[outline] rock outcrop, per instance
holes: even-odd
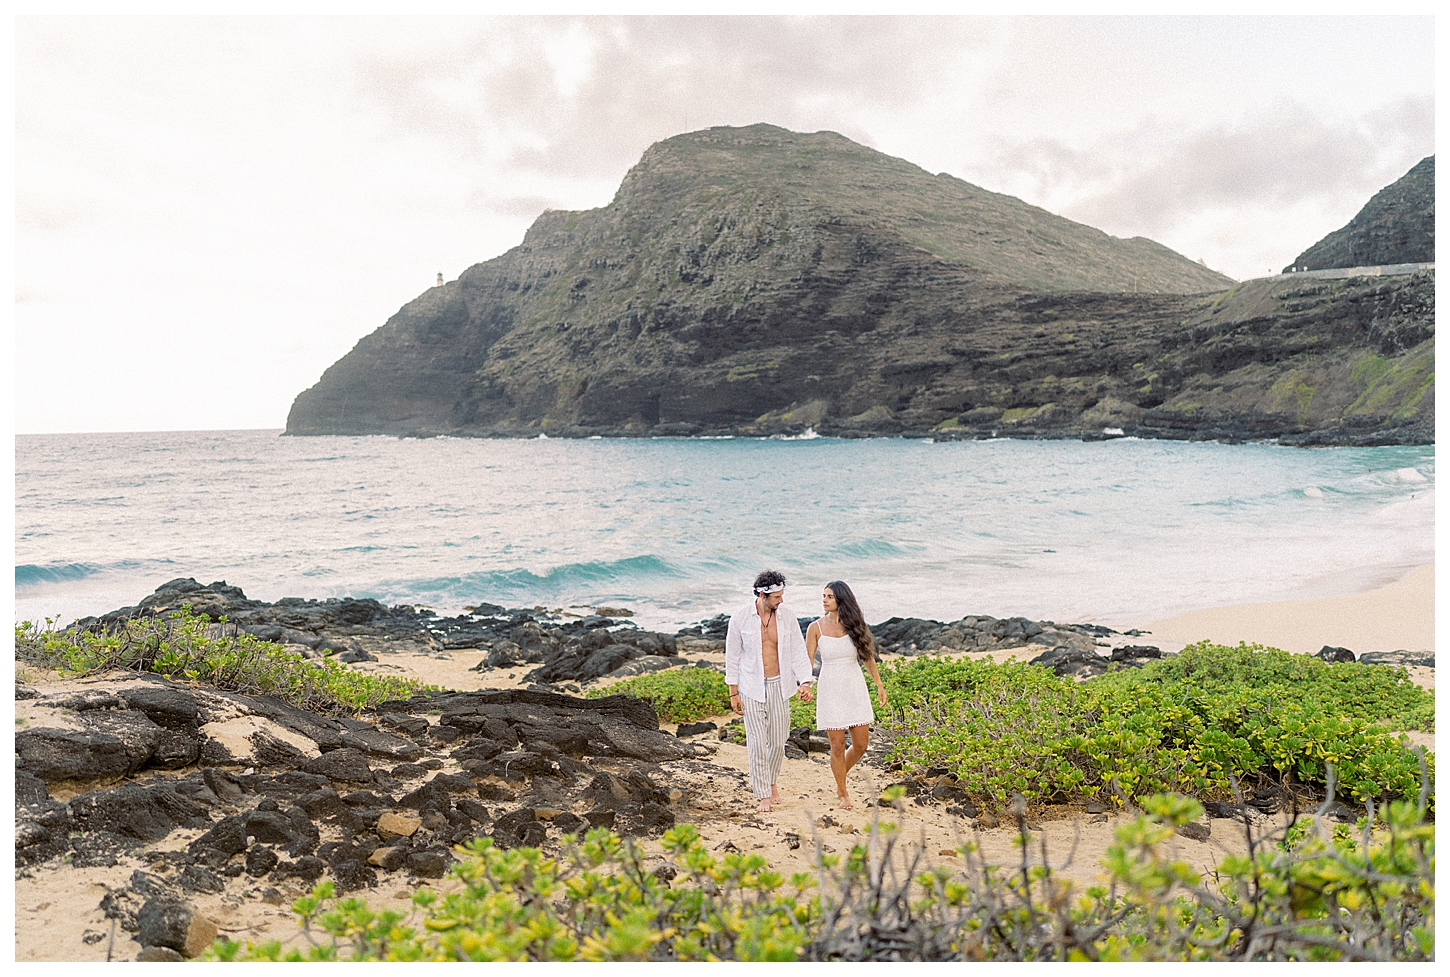
[[[831,133],[798,134],[766,125],[688,133],[651,146],[605,208],[542,214],[519,246],[416,298],[335,364],[293,403],[288,434],[653,435],[817,433],[853,436],[1029,437],[1306,438],[1312,443],[1400,443],[1432,440],[1428,337],[1433,333],[1433,277],[1239,285],[1150,241],[1117,239],[1009,198],[883,155]]]
[[[540,681],[553,681],[548,668],[560,656],[579,660],[563,670],[578,672],[573,678],[595,678],[630,660],[650,656],[676,658],[676,636],[642,630],[630,621],[596,615],[560,618],[538,609],[509,609],[493,604],[481,604],[465,615],[443,618],[430,609],[408,605],[386,606],[375,600],[347,598],[312,599],[284,598],[271,603],[248,598],[242,590],[221,580],[204,585],[189,577],[166,582],[137,604],[75,621],[73,627],[92,630],[113,629],[132,619],[164,618],[182,610],[227,622],[212,626],[219,631],[244,632],[307,658],[334,656],[343,663],[374,660],[362,645],[372,639],[407,641],[440,651],[469,648],[488,650],[489,658],[480,664],[484,669],[526,663],[545,664]],[[615,649],[591,660],[591,655],[607,648]]]
[[[686,657],[685,653],[721,653],[729,621],[724,614],[670,634],[642,629],[628,621],[596,615],[561,619],[544,610],[509,609],[486,602],[467,614],[443,619],[430,610],[403,605],[387,607],[371,599],[335,598],[320,601],[286,598],[270,603],[247,598],[241,588],[219,581],[204,585],[189,577],[167,582],[138,603],[72,624],[83,629],[111,629],[133,618],[160,618],[182,610],[228,619],[211,627],[249,633],[306,657],[333,655],[341,662],[357,661],[344,650],[364,641],[407,641],[440,653],[466,648],[488,653],[472,670],[483,673],[524,665],[538,665],[524,675],[537,693],[563,689],[578,691],[579,684],[690,665],[719,667],[718,661]],[[317,721],[274,701],[250,706],[260,719],[237,719],[235,713],[207,712],[190,697],[142,686],[121,694],[97,694],[67,702],[86,722],[23,741],[34,763],[65,770],[92,761],[103,776],[131,774],[142,763],[184,766],[203,752],[217,759],[230,749],[235,763],[296,751],[303,761],[345,745],[404,761],[411,760],[396,738],[366,739],[371,734]],[[953,622],[893,617],[871,627],[881,653],[907,655],[1042,646],[1092,652],[1098,639],[1117,633],[1097,626],[972,615]],[[404,716],[384,716],[382,725],[416,734]],[[315,748],[296,741],[297,735],[316,742]]]
[[[1411,263],[1435,262],[1435,158],[1433,154],[1419,162],[1402,177],[1376,194],[1347,225],[1329,234],[1300,255],[1285,270],[1314,270]]]
[[[152,870],[134,870],[127,884],[107,890],[99,908],[140,945],[136,960],[175,960],[197,956],[218,936],[217,924],[195,908],[199,896],[226,892],[233,879],[275,904],[325,878],[343,892],[440,878],[456,859],[455,846],[489,835],[498,847],[556,845],[562,836],[606,825],[625,835],[655,835],[672,826],[687,791],[672,789],[661,763],[692,762],[710,751],[662,731],[651,705],[622,695],[590,700],[530,691],[426,694],[385,704],[360,718],[339,718],[281,705],[273,699],[174,683],[156,676],[111,674],[100,685],[84,679],[42,689],[18,688],[24,706],[16,735],[15,860],[20,873],[119,865],[136,856]],[[180,715],[203,744],[184,770],[156,757],[156,732],[177,723]],[[251,721],[255,751],[206,748],[219,722]],[[263,734],[291,749],[260,749]]]

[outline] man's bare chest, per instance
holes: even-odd
[[[778,646],[777,616],[772,613],[766,616],[761,617],[761,640],[762,648],[774,651]]]

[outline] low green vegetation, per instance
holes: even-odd
[[[707,668],[684,668],[637,676],[606,687],[593,689],[586,693],[586,698],[598,698],[611,695],[628,695],[646,700],[654,707],[660,719],[677,723],[686,723],[730,712],[728,687],[722,674]]]
[[[236,634],[209,634],[209,618],[184,611],[163,619],[132,619],[109,631],[62,630],[25,621],[15,627],[15,652],[17,661],[59,671],[69,676],[83,676],[118,668],[159,674],[172,679],[205,682],[223,690],[275,696],[300,707],[330,714],[356,712],[389,699],[406,698],[422,687],[414,680],[367,675],[329,659],[306,659],[244,632]]]
[[[961,864],[933,866],[924,853],[897,852],[900,836],[891,824],[875,821],[866,839],[843,856],[817,850],[816,871],[783,876],[759,854],[712,854],[693,825],[679,825],[664,833],[659,847],[672,864],[652,869],[643,847],[602,828],[564,839],[556,856],[532,847],[499,851],[487,837],[456,849],[462,860],[451,869],[459,890],[442,897],[428,888],[415,893],[410,912],[372,910],[363,897],[337,899],[329,882],[294,903],[305,943],[299,947],[220,940],[204,955],[212,961],[455,961],[1100,960],[1433,960],[1434,956],[1434,830],[1416,803],[1392,803],[1354,832],[1334,830],[1318,819],[1298,822],[1282,837],[1221,861],[1209,884],[1167,844],[1178,829],[1203,815],[1200,804],[1179,794],[1143,797],[1144,813],[1120,825],[1100,864],[1107,883],[1082,890],[1034,859],[1031,838],[1019,820],[1021,866],[988,866],[969,842],[958,850]]]
[[[1182,654],[1078,683],[1037,666],[924,656],[882,664],[889,707],[875,710],[878,724],[894,738],[890,756],[909,774],[946,767],[978,805],[1000,810],[1016,792],[1032,803],[1067,803],[1096,797],[1120,803],[1165,790],[1213,800],[1232,799],[1236,784],[1301,790],[1307,796],[1322,796],[1326,765],[1333,765],[1345,798],[1378,801],[1414,796],[1419,788],[1420,757],[1400,733],[1434,730],[1434,697],[1394,666],[1327,662],[1256,645],[1222,646],[1204,642],[1184,649]],[[650,702],[664,721],[682,723],[730,713],[725,678],[711,669],[684,668],[632,678],[587,695],[635,695]],[[791,728],[815,728],[815,704],[790,699]],[[743,728],[728,727],[727,739],[740,740]]]
[[[1357,360],[1351,369],[1351,380],[1364,385],[1363,393],[1345,411],[1346,416],[1363,413],[1374,414],[1389,412],[1392,417],[1410,417],[1433,386],[1434,376],[1434,349],[1432,338],[1392,360],[1370,353]]]
[[[1290,370],[1275,382],[1271,388],[1272,403],[1271,410],[1293,413],[1300,424],[1305,423],[1316,388],[1306,383],[1297,370]]]
[[[883,669],[893,714],[885,723],[896,736],[891,756],[911,771],[945,766],[980,804],[1000,808],[1014,792],[1037,802],[1063,802],[1085,797],[1128,799],[1170,790],[1204,798],[1231,798],[1236,781],[1323,789],[1326,763],[1335,766],[1341,788],[1358,801],[1411,797],[1419,791],[1419,759],[1400,731],[1433,730],[1434,696],[1410,682],[1404,670],[1383,665],[1337,664],[1254,645],[1220,646],[1203,643],[1190,646],[1177,656],[1077,683],[1028,664],[918,658]]]

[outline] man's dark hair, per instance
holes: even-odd
[[[774,570],[765,570],[758,574],[754,581],[753,588],[757,592],[763,588],[778,586],[784,586],[786,579],[782,573]]]

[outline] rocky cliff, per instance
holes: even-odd
[[[1375,195],[1346,226],[1331,233],[1300,255],[1291,266],[1284,269],[1313,270],[1434,261],[1434,207],[1435,157],[1430,155],[1418,163],[1401,178]]]
[[[791,432],[811,427],[823,434],[933,433],[938,436],[1102,436],[1104,429],[1164,437],[1281,437],[1338,440],[1427,440],[1432,436],[1433,278],[1241,285],[1148,240],[1120,240],[1007,197],[872,151],[832,133],[797,134],[768,125],[684,134],[650,147],[608,206],[587,212],[545,212],[517,247],[412,300],[298,397],[288,418],[288,434],[625,435]]]

